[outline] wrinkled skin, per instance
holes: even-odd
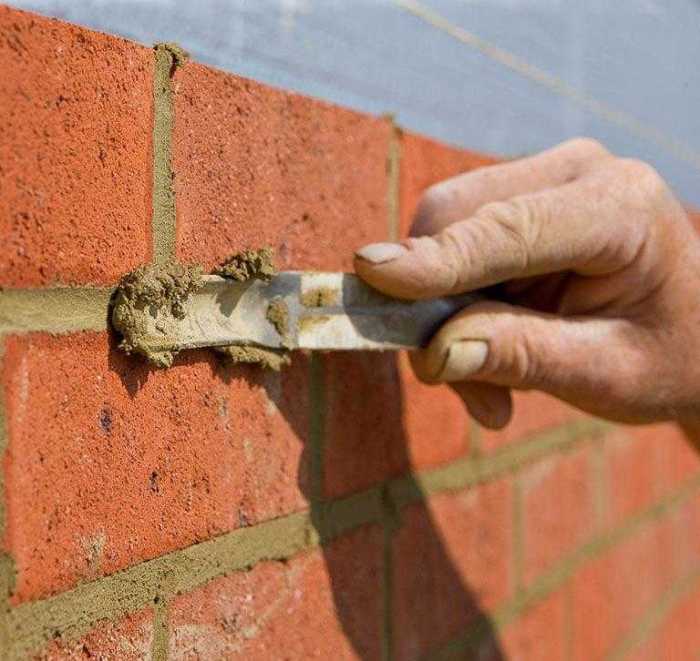
[[[472,415],[489,428],[503,427],[511,417],[511,389],[539,389],[595,415],[622,422],[678,421],[696,438],[700,414],[700,239],[684,210],[660,176],[646,163],[616,157],[592,139],[575,139],[532,157],[473,171],[430,187],[419,202],[411,237],[399,244],[372,244],[356,252],[355,271],[370,284],[388,294],[413,300],[486,288],[494,301],[475,304],[445,323],[425,350],[411,354],[417,376],[428,383],[448,382],[459,393]]]

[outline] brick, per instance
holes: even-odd
[[[453,147],[425,137],[407,132],[402,132],[401,139],[400,174],[400,198],[399,202],[400,216],[399,234],[403,237],[408,236],[417,204],[424,190],[436,183],[476,168],[494,164],[498,162],[496,158],[470,151]]]
[[[596,525],[594,465],[591,459],[591,448],[584,448],[565,455],[553,456],[530,467],[521,474],[523,535],[523,579],[527,585],[543,573],[553,568],[556,563],[590,538],[595,531]]]
[[[697,659],[700,652],[700,629],[698,625],[698,613],[700,613],[700,588],[696,586],[689,594],[685,594],[666,615],[663,621],[651,638],[643,644],[643,648],[648,652],[647,656],[649,660],[667,659],[671,661],[682,661],[686,659]]]
[[[645,640],[643,643],[633,649],[624,657],[626,661],[658,661],[665,658],[659,651],[656,641]],[[684,657],[678,657],[681,659]]]
[[[533,391],[521,392],[513,391],[513,418],[506,428],[498,431],[482,429],[479,436],[479,443],[481,451],[487,454],[500,449],[510,444],[583,418],[588,417],[584,413],[544,393]]]
[[[372,352],[339,352],[323,356],[325,391],[324,463],[323,467],[324,495],[331,499],[366,489],[409,468],[402,423],[403,408],[400,393],[396,360],[395,355]]]
[[[401,514],[402,524],[394,539],[392,558],[393,608],[393,623],[395,658],[401,660],[422,658],[464,631],[479,616],[491,610],[511,593],[513,580],[511,567],[512,547],[512,490],[508,480],[499,480],[459,493],[447,493],[434,496],[427,502],[405,508]]]
[[[502,661],[506,658],[510,661],[568,661],[567,632],[567,592],[562,590],[551,594],[528,610],[503,630],[498,638],[492,638],[484,643],[477,656],[480,661]]]
[[[128,616],[116,622],[104,621],[78,640],[70,641],[56,639],[33,658],[37,661],[76,661],[93,658],[101,660],[105,659],[119,659],[119,661],[143,661],[150,660],[153,641],[153,611],[149,609]]]
[[[147,260],[150,254],[152,90],[152,51],[126,41],[6,7],[0,7],[0,57],[4,63],[0,84],[0,216],[0,234],[3,238],[3,258],[0,264],[0,287],[30,287],[56,283],[114,283],[122,273]]]
[[[195,592],[178,597],[172,604],[170,614],[170,660],[179,661],[202,659],[245,659],[251,661],[276,658],[293,659],[377,659],[381,658],[382,600],[382,531],[374,526],[367,526],[333,541],[329,546],[298,555],[285,562],[262,562],[248,572],[234,574],[213,581]]]
[[[189,64],[177,71],[174,78],[176,115],[173,147],[178,223],[177,256],[183,260],[213,266],[235,250],[267,244],[275,247],[280,268],[350,270],[353,251],[368,242],[386,239],[388,233],[387,164],[391,127],[388,121],[367,116],[195,64]]]
[[[700,556],[700,494],[697,493],[677,507],[670,515],[670,523],[672,527],[673,542],[668,550],[670,556],[669,560],[673,563],[675,577],[679,578],[688,574],[698,568],[698,560]]]
[[[410,368],[407,355],[403,352],[398,358],[402,408],[402,422],[409,463],[412,469],[417,470],[434,467],[462,457],[469,452],[470,420],[463,402],[453,390],[446,386],[429,386],[418,381]]]
[[[700,454],[678,426],[672,423],[665,423],[633,427],[624,427],[625,433],[629,436],[640,441],[653,455],[653,459],[656,466],[656,476],[658,489],[660,494],[670,493],[678,489],[681,484],[700,474]]]
[[[607,499],[607,523],[612,526],[649,507],[664,494],[661,488],[661,482],[665,468],[661,461],[662,446],[656,436],[645,432],[629,434],[625,428],[609,433],[604,448],[604,489]]]
[[[38,334],[7,338],[2,375],[9,442],[4,464],[7,499],[7,527],[4,545],[17,562],[18,576],[14,602],[35,599],[70,587],[80,580],[91,579],[230,530],[306,507],[307,467],[308,381],[306,359],[297,355],[293,366],[280,374],[264,372],[258,368],[222,368],[212,353],[187,352],[169,370],[155,370],[111,347],[105,334],[86,333],[57,337]]]
[[[407,472],[435,466],[463,456],[468,450],[469,420],[460,399],[445,387],[434,388],[423,385],[410,372],[405,355],[347,352],[324,356],[324,377],[326,388],[324,451],[324,493],[326,497],[339,497],[369,488],[385,480]]]
[[[578,571],[573,580],[572,648],[574,652],[573,661],[606,658],[606,654],[613,649],[673,582],[673,569],[668,557],[668,551],[672,542],[671,529],[666,520],[651,525],[624,541],[604,555],[592,560]]]

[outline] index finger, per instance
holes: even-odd
[[[356,253],[355,268],[358,274],[372,286],[392,296],[413,299],[427,298],[469,291],[512,279],[569,270],[588,275],[600,275],[618,270],[632,261],[646,238],[649,219],[640,205],[638,195],[626,195],[638,183],[634,177],[647,176],[642,163],[638,167],[635,162],[617,161],[584,177],[562,186],[484,206],[471,217],[450,225],[433,237],[410,238],[399,244],[377,244],[365,247]]]
[[[562,185],[579,178],[595,164],[613,156],[598,141],[588,138],[575,138],[532,156],[475,169],[435,184],[425,191],[417,207],[410,236],[434,235],[452,223],[470,216],[487,203],[507,200],[514,197]]]

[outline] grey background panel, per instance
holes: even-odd
[[[197,3],[190,0],[15,0],[11,4],[147,43],[176,40],[200,62],[372,113],[394,112],[403,126],[461,146],[506,155],[532,153],[576,134],[598,137],[618,153],[640,157],[656,165],[686,201],[700,204],[700,0],[421,0],[424,15],[416,16],[395,0],[212,0]],[[455,36],[453,27],[506,51],[511,57],[575,90],[573,97],[504,64]],[[429,15],[440,16],[451,29],[430,24]]]

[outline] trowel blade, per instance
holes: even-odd
[[[345,350],[390,350],[422,347],[442,323],[460,309],[480,298],[474,294],[412,302],[389,298],[379,293],[352,274],[290,271],[278,274],[269,281],[251,280],[242,283],[212,275],[203,277],[203,286],[185,301],[183,318],[175,318],[168,310],[145,308],[141,311],[139,343],[152,352],[176,352],[184,349],[238,345],[263,347],[273,349]],[[116,308],[123,303],[118,297],[114,304]]]

